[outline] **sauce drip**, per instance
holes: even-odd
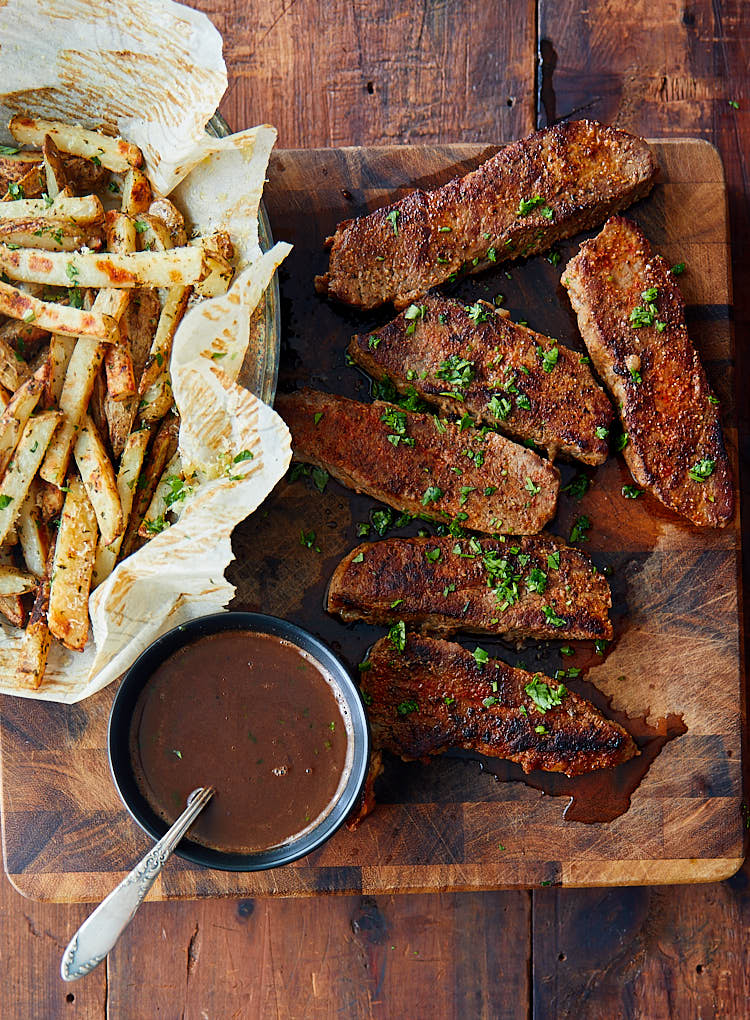
[[[227,631],[203,637],[174,653],[157,668],[139,697],[131,726],[130,753],[138,788],[157,815],[170,825],[181,812],[191,791],[199,786],[214,785],[216,793],[189,832],[190,840],[214,849],[233,852],[258,851],[282,844],[310,826],[330,809],[344,777],[349,741],[347,724],[335,694],[333,681],[314,660],[287,642],[269,635],[243,631]]]

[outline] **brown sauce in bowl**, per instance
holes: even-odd
[[[199,639],[172,654],[155,670],[139,696],[130,730],[130,755],[137,786],[155,813],[170,825],[183,810],[189,793],[199,786],[214,786],[215,795],[191,828],[188,839],[226,853],[264,850],[282,844],[318,823],[328,813],[343,786],[350,764],[351,727],[331,677],[307,654],[290,643],[267,634],[228,630]]]

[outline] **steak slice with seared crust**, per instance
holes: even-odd
[[[608,582],[584,553],[548,533],[530,537],[502,540],[485,538],[394,538],[358,546],[338,564],[329,584],[327,610],[347,619],[387,625],[399,620],[423,630],[449,635],[458,631],[495,634],[511,639],[610,639],[613,633],[608,614],[612,602]]]
[[[444,521],[457,519],[469,529],[492,533],[535,534],[554,516],[560,477],[556,468],[531,451],[517,445],[494,432],[487,433],[442,422],[431,415],[413,413],[381,401],[367,404],[320,392],[306,390],[277,397],[275,406],[291,430],[294,458],[324,468],[346,487],[368,494],[398,510]]]
[[[315,279],[316,290],[351,305],[367,309],[392,301],[399,309],[460,272],[479,272],[492,264],[545,251],[556,241],[592,227],[650,192],[659,168],[645,140],[598,123],[585,121],[566,122],[537,132],[507,146],[474,171],[432,191],[415,190],[400,201],[358,219],[343,221],[325,244],[330,247],[329,272]]]
[[[573,776],[621,764],[639,753],[630,735],[620,725],[607,719],[590,703],[551,678],[512,667],[494,658],[480,665],[472,654],[454,643],[413,634],[408,635],[401,653],[386,636],[375,643],[369,655],[369,668],[361,674],[361,685],[367,703],[374,747],[385,749],[405,760],[426,760],[454,747],[520,763],[525,773],[539,769]]]
[[[469,308],[439,294],[429,294],[381,329],[353,337],[348,349],[351,357],[376,379],[390,379],[401,393],[413,388],[423,399],[439,405],[444,412],[462,415],[466,412],[517,439],[530,440],[546,449],[551,459],[560,452],[592,465],[604,463],[608,452],[607,436],[614,414],[609,400],[578,353],[505,317],[486,302],[479,301]]]
[[[622,216],[610,219],[596,238],[583,243],[579,252],[568,264],[562,279],[578,318],[580,330],[596,369],[614,395],[628,440],[623,453],[635,482],[649,490],[663,503],[699,526],[724,527],[734,516],[734,487],[715,396],[686,330],[683,300],[665,259],[654,253],[640,229]]]

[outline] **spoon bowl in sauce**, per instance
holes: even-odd
[[[315,850],[340,827],[357,802],[367,774],[370,740],[365,713],[358,689],[341,663],[318,639],[287,621],[259,614],[230,612],[195,619],[161,636],[139,656],[125,676],[111,709],[108,740],[110,764],[116,787],[131,816],[153,839],[161,838],[178,815],[189,791],[199,784],[216,788],[211,802],[175,852],[195,864],[226,870],[262,870],[289,863]]]

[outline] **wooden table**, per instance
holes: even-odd
[[[750,867],[720,885],[565,891],[559,890],[275,901],[221,901],[147,905],[107,964],[79,985],[64,986],[58,977],[59,954],[86,908],[42,905],[23,900],[5,883],[0,894],[0,1017],[26,1018],[275,1017],[536,1017],[745,1018],[750,997]],[[231,84],[221,110],[235,129],[261,121],[276,123],[282,147],[415,142],[499,142],[571,115],[597,118],[646,135],[706,137],[718,146],[726,168],[734,249],[734,283],[740,406],[740,460],[747,477],[749,361],[745,347],[750,321],[750,263],[747,258],[750,130],[747,66],[750,55],[750,7],[741,0],[628,0],[494,0],[330,1],[323,6],[307,0],[192,0],[223,32]]]

